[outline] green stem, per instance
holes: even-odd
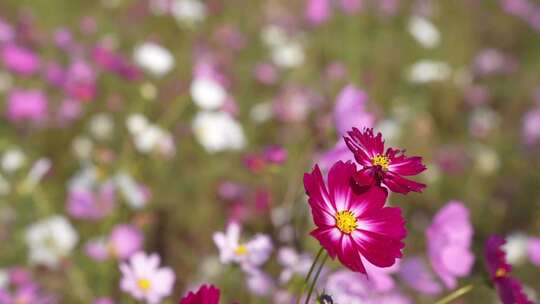
[[[325,263],[328,257],[328,253],[327,255],[326,253],[317,271],[314,279],[313,280],[306,299],[305,304],[308,304],[314,289],[316,283],[319,277]]]
[[[310,268],[302,286],[300,293],[297,298],[296,304],[298,304],[300,303],[300,299],[304,291],[306,284],[308,283],[313,271],[314,270],[317,263],[324,250],[322,247],[321,247],[316,256]]]
[[[471,284],[466,286],[465,286],[455,291],[443,298],[434,303],[435,304],[447,304],[460,297],[466,294],[472,290],[473,289],[473,285]]]

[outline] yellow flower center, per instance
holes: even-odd
[[[389,158],[387,156],[381,155],[379,154],[372,158],[371,161],[374,166],[379,166],[384,170],[386,171],[388,169],[390,162]]]
[[[246,246],[242,244],[243,245],[239,245],[235,250],[235,254],[239,256],[244,255],[248,253],[248,250]]]
[[[142,278],[137,281],[137,284],[140,289],[144,291],[146,291],[151,288],[151,284],[150,280]]]
[[[350,211],[344,210],[346,211],[341,211],[339,212],[335,215],[336,223],[337,228],[344,233],[349,234],[354,231],[357,227],[357,220],[353,213]]]
[[[501,278],[506,276],[507,275],[507,271],[503,268],[498,268],[495,274],[496,279],[497,278]]]

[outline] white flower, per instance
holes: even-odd
[[[440,42],[440,34],[438,30],[428,19],[418,16],[414,16],[409,19],[408,29],[410,33],[423,47],[428,48],[433,48],[438,46]]]
[[[257,123],[263,123],[267,121],[272,118],[273,114],[272,108],[272,104],[268,102],[263,102],[257,104],[251,108],[249,115],[252,121],[256,122]]]
[[[193,121],[192,125],[196,138],[207,151],[211,153],[226,150],[238,150],[243,148],[245,144],[245,138],[241,125],[236,121],[226,112],[214,112],[204,111],[198,113]]]
[[[290,41],[285,44],[280,45],[272,49],[272,61],[278,66],[285,68],[291,68],[299,66],[304,62],[305,58],[304,50],[302,46],[299,42],[295,41]]]
[[[273,247],[270,239],[267,235],[258,234],[249,241],[242,243],[240,241],[240,236],[241,228],[239,224],[235,222],[233,222],[228,225],[225,233],[221,232],[214,233],[213,238],[216,245],[220,251],[220,261],[225,264],[228,264],[234,262],[240,264],[245,271],[250,271],[255,269],[267,261],[271,253]]]
[[[77,159],[82,160],[87,160],[91,158],[93,147],[93,142],[87,137],[79,136],[74,139],[72,143],[72,149],[74,154]]]
[[[89,125],[90,132],[95,138],[104,140],[109,139],[112,135],[114,127],[114,122],[112,117],[110,114],[103,113],[95,115],[91,119]]]
[[[519,233],[514,233],[506,237],[506,244],[503,246],[506,252],[506,257],[508,262],[513,265],[519,265],[524,263],[527,259],[528,238],[525,234],[517,232]]]
[[[9,276],[7,272],[7,271],[3,270],[0,270],[0,289],[7,289],[7,288],[9,281]]]
[[[221,84],[209,78],[205,77],[198,77],[193,80],[191,84],[190,91],[192,98],[195,104],[204,110],[213,110],[218,109],[223,106],[225,102],[227,97],[227,93]]]
[[[142,68],[157,76],[162,76],[169,72],[173,68],[175,61],[173,56],[168,50],[161,46],[157,44],[149,42],[136,46],[134,53],[134,62]]]
[[[132,134],[135,146],[138,151],[144,154],[148,154],[153,152],[157,152],[165,156],[169,157],[173,156],[176,150],[172,136],[169,132],[156,125],[149,122],[146,117],[140,114],[133,114],[128,117],[126,124],[129,131]]]
[[[115,176],[115,180],[121,193],[130,207],[134,209],[142,209],[148,202],[148,198],[146,194],[143,190],[133,178],[133,177],[125,172],[120,172]]]
[[[206,16],[206,9],[205,5],[201,1],[195,0],[177,0],[172,3],[171,12],[172,14],[178,22],[183,23],[190,25],[200,22],[204,20]]]
[[[408,80],[413,83],[426,83],[436,81],[443,81],[449,78],[451,74],[451,68],[447,63],[438,61],[428,60],[422,60],[417,62],[411,66],[408,75]]]
[[[28,191],[32,191],[39,183],[42,179],[49,171],[52,166],[51,160],[47,158],[40,158],[34,163],[24,181],[23,180],[24,189]]]
[[[261,39],[267,46],[272,47],[276,47],[282,45],[286,43],[288,39],[287,35],[285,31],[282,27],[275,25],[271,24],[264,27],[261,32]]]
[[[29,257],[31,263],[38,264],[42,264],[52,268],[57,267],[61,258],[67,258],[78,242],[78,237],[77,233],[66,218],[60,215],[55,215],[39,221],[31,225],[26,231],[25,240],[30,250]]]
[[[11,148],[4,152],[1,162],[2,168],[5,171],[9,173],[16,171],[22,167],[26,162],[26,157],[25,155],[20,149],[16,148]]]
[[[284,247],[279,250],[278,255],[278,261],[284,268],[281,273],[279,278],[281,283],[287,283],[296,274],[303,277],[307,274],[313,261],[309,254],[300,254],[290,247]]]
[[[147,119],[144,115],[140,114],[132,114],[127,118],[126,123],[128,129],[131,134],[136,134],[142,132],[147,128],[148,124],[149,124]]]

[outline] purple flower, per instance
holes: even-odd
[[[66,84],[65,82],[64,88],[68,96],[74,99],[81,101],[88,101],[94,98],[96,94],[96,84],[95,86],[96,73],[89,63],[81,59],[77,59],[72,62],[67,71]]]
[[[290,247],[284,247],[279,250],[277,258],[279,263],[284,267],[280,275],[279,279],[281,283],[286,283],[291,280],[294,275],[296,274],[303,277],[307,274],[313,261],[312,256],[306,253],[300,254]]]
[[[344,137],[354,126],[361,129],[365,127],[368,128],[373,126],[374,121],[374,117],[371,113],[367,112],[365,107],[369,96],[363,91],[352,85],[346,85],[341,91],[337,97],[333,112],[333,117],[335,125],[339,133]]]
[[[523,130],[522,132],[524,140],[527,145],[533,145],[537,143],[540,139],[540,106],[537,106],[525,114],[523,121]]]
[[[15,36],[15,32],[13,28],[10,24],[6,22],[2,19],[0,17],[0,44],[3,43],[11,41],[14,37]]]
[[[286,149],[281,146],[275,145],[271,146],[269,146],[265,148],[263,152],[263,156],[264,160],[271,164],[275,164],[278,165],[282,164],[287,160],[287,156],[288,154]]]
[[[457,278],[467,276],[470,272],[474,262],[474,256],[470,249],[471,241],[473,234],[473,229],[469,217],[469,212],[462,202],[456,201],[450,201],[436,214],[431,225],[427,229],[426,233],[428,244],[428,254],[433,268],[435,272],[441,279],[447,288],[452,289],[457,286]]]
[[[490,279],[494,284],[500,299],[503,304],[533,304],[522,291],[522,285],[520,281],[515,278],[510,276],[511,267],[506,260],[506,253],[502,248],[506,241],[506,240],[496,235],[492,235],[486,241],[484,249],[484,256],[487,270],[490,276]]]
[[[38,90],[29,90],[13,89],[8,96],[7,109],[7,119],[13,122],[30,121],[34,123],[40,123],[44,121],[47,115],[48,102],[43,92]]]
[[[13,43],[10,43],[3,46],[1,50],[0,57],[7,69],[19,74],[24,75],[31,75],[35,73],[39,70],[40,66],[40,60],[38,56],[30,50],[24,47],[17,45]]]
[[[435,281],[431,272],[429,271],[427,266],[423,259],[419,257],[414,257],[410,258],[407,258],[402,261],[399,273],[400,278],[408,285],[412,288],[420,292],[431,295],[440,293],[441,289],[440,284]]]
[[[86,219],[93,220],[100,219],[110,214],[115,205],[116,197],[114,183],[105,183],[96,191],[86,187],[73,187],[69,190],[69,194],[67,204],[68,213],[75,218],[80,219]]]
[[[143,252],[138,252],[131,257],[129,261],[120,265],[120,269],[122,273],[122,278],[120,282],[120,287],[123,291],[128,293],[136,299],[151,304],[161,303],[162,299],[170,295],[172,291],[175,279],[175,275],[171,268],[167,267],[160,268],[160,258],[158,254],[152,254],[148,255]]]

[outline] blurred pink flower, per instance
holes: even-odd
[[[254,69],[253,74],[256,80],[261,83],[265,85],[271,85],[275,83],[278,79],[279,76],[276,67],[270,63],[263,62],[256,65]]]
[[[537,143],[540,139],[540,106],[536,106],[536,107],[528,111],[525,115],[523,119],[523,127],[522,132],[524,140],[527,145],[533,145]]]
[[[95,97],[96,93],[96,86],[95,82],[96,78],[96,73],[91,65],[85,61],[81,59],[75,59],[68,68],[67,71],[65,86],[65,90],[68,96],[74,99],[81,101],[90,101]]]
[[[330,17],[332,11],[331,2],[330,0],[306,0],[306,4],[305,15],[308,21],[313,25],[319,25],[327,21]]]
[[[297,275],[304,278],[307,274],[313,261],[313,259],[311,255],[307,253],[298,253],[294,248],[290,247],[282,247],[278,252],[277,257],[277,261],[284,267],[279,277],[279,281],[283,284],[288,282],[292,279],[294,275]]]
[[[39,70],[41,64],[38,55],[32,51],[26,48],[13,43],[8,43],[2,47],[1,51],[0,56],[6,68],[16,73],[23,75],[31,75],[35,73]]]
[[[214,233],[213,237],[214,241],[220,252],[220,261],[225,264],[233,263],[237,263],[241,266],[243,270],[248,271],[255,269],[267,261],[270,256],[273,247],[270,239],[267,235],[259,234],[247,242],[241,242],[240,240],[241,226],[235,222],[228,223],[228,225],[225,233],[221,232]]]
[[[287,154],[288,156],[287,150],[281,146],[277,145],[272,145],[274,146],[268,146],[264,149],[262,153],[263,157],[267,162],[271,164],[280,165],[284,163],[287,159]]]
[[[341,0],[340,3],[341,8],[345,13],[349,14],[353,14],[359,11],[363,8],[363,4],[364,0]]]
[[[120,260],[124,260],[129,258],[143,247],[144,236],[142,231],[138,227],[128,224],[119,224],[114,227],[110,235],[107,239],[102,239],[88,242],[85,247],[86,254],[95,260],[102,261],[112,257]]]
[[[375,119],[373,115],[366,111],[366,104],[369,96],[363,91],[353,85],[346,85],[337,96],[333,112],[333,116],[334,122],[339,133],[343,136],[347,135],[347,132],[354,127],[362,129],[372,127]]]
[[[7,119],[13,122],[28,121],[36,123],[40,123],[44,121],[47,115],[48,102],[44,93],[39,90],[29,90],[13,89],[8,96],[7,109]]]
[[[471,271],[475,258],[470,248],[473,234],[473,229],[469,217],[469,211],[460,201],[449,201],[442,209],[438,211],[434,218],[432,223],[426,231],[426,235],[428,244],[428,255],[435,273],[439,276],[447,288],[452,289],[457,286],[457,278],[467,276]]]
[[[422,293],[432,295],[437,294],[441,292],[441,287],[439,283],[434,279],[433,274],[429,270],[426,264],[422,258],[418,257],[412,257],[404,259],[401,263],[399,274],[400,278],[408,285],[412,288]]]
[[[81,186],[72,187],[69,191],[67,202],[67,209],[69,214],[75,218],[93,220],[100,219],[110,214],[115,206],[116,198],[116,190],[113,183],[105,183],[96,190],[80,187]]]
[[[273,293],[274,289],[275,289],[275,285],[272,279],[269,275],[258,269],[254,268],[247,271],[246,282],[247,286],[251,293],[258,296],[267,296]]]
[[[534,265],[540,266],[540,238],[531,237],[528,241],[528,245],[527,247],[529,258]]]
[[[175,275],[171,268],[167,267],[159,268],[160,262],[160,257],[156,253],[148,255],[143,252],[137,252],[128,261],[120,265],[120,269],[122,273],[122,277],[120,283],[120,287],[123,291],[128,293],[136,299],[151,304],[155,304],[160,303],[163,299],[171,294],[175,279]]]
[[[0,18],[0,44],[8,42],[12,40],[15,36],[15,32],[12,26],[4,20]]]

